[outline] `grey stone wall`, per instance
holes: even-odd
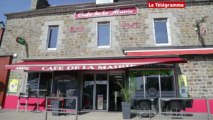
[[[61,58],[66,57],[70,58],[77,57],[91,57],[124,56],[121,49],[125,47],[155,47],[154,41],[154,37],[153,18],[168,18],[170,35],[171,39],[171,46],[197,46],[201,45],[194,27],[196,20],[201,20],[201,17],[208,16],[206,24],[207,30],[205,37],[205,45],[213,45],[213,14],[211,14],[213,7],[213,5],[205,5],[203,6],[190,6],[184,9],[161,9],[139,8],[139,12],[137,15],[121,16],[103,17],[97,18],[79,19],[75,20],[72,14],[51,15],[45,16],[38,16],[26,18],[8,19],[5,34],[2,43],[0,54],[11,54],[17,52],[20,58],[25,58],[25,51],[24,46],[19,45],[15,42],[15,38],[19,36],[25,38],[29,45],[29,58]],[[97,48],[96,26],[99,21],[111,21],[111,48]],[[46,50],[46,47],[48,22],[56,23],[60,21],[60,27],[61,31],[59,36],[63,36],[57,41],[59,42],[57,50]],[[140,23],[140,28],[127,29],[123,29],[120,24],[124,22],[129,23]],[[70,26],[84,26],[85,30],[81,32],[76,32],[70,33]]]
[[[213,55],[202,55],[197,56],[183,56],[183,58],[187,60],[187,63],[182,63],[178,65],[178,71],[177,69],[178,74],[183,74],[187,76],[188,86],[189,95],[193,97],[213,97],[213,73]]]

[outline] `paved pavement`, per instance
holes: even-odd
[[[0,111],[0,120],[45,120],[45,113],[43,112],[38,113],[32,112],[26,112],[18,111],[20,112],[12,111]],[[78,115],[78,120],[122,120],[122,113],[120,112],[81,112],[79,116]],[[70,115],[52,116],[52,113],[48,113],[48,115],[47,120],[75,120],[75,116],[74,115]],[[161,117],[157,115],[158,116],[156,116],[150,119],[153,120],[172,120],[172,118],[169,118]],[[202,118],[196,119],[187,119],[173,118],[173,120],[208,120],[207,118],[203,119]],[[151,120],[148,118],[143,118],[141,119],[135,116],[134,116],[130,119],[133,120]]]

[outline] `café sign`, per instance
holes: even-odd
[[[75,70],[103,70],[118,69],[130,67],[134,67],[138,65],[134,64],[119,64],[117,65],[64,65],[48,66],[36,66],[20,67],[16,67],[15,70],[24,70],[39,71],[60,71]]]
[[[77,19],[82,19],[87,18],[98,17],[109,16],[113,16],[128,15],[134,15],[138,13],[138,9],[135,7],[129,7],[127,8],[116,8],[112,9],[98,10],[83,12],[77,12],[74,14],[74,18]]]

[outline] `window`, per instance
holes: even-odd
[[[29,94],[31,96],[43,96],[41,97],[48,96],[55,96],[59,95],[57,92],[60,91],[60,97],[61,96],[71,97],[68,95],[73,95],[73,94],[77,96],[78,92],[78,82],[76,79],[76,74],[78,73],[71,71],[73,72],[68,72],[64,71],[62,72],[56,71],[58,72],[29,72],[28,75],[26,90]]]
[[[50,49],[56,49],[57,47],[58,33],[59,26],[50,26],[49,28],[48,37],[47,48]]]
[[[168,26],[167,19],[154,19],[154,24],[155,38],[155,44],[160,45],[167,45],[171,43],[169,43],[168,30]]]
[[[130,79],[134,82],[136,90],[135,94],[136,96],[145,97],[174,97],[175,95],[174,77],[173,69],[164,69],[156,70],[152,69],[154,70],[131,70],[130,73]]]
[[[108,22],[100,22],[102,23],[98,23],[98,47],[109,47],[110,45],[110,23]]]
[[[28,76],[27,85],[26,90],[29,94],[31,96],[36,96],[38,93],[37,92],[39,85],[39,73],[37,72],[31,72],[33,73],[29,73]]]
[[[36,72],[30,72],[28,75],[27,88],[26,88],[28,92],[30,95],[31,96],[37,96],[37,95],[41,96],[45,96],[50,95],[51,91],[52,77],[52,72],[46,72],[42,73]]]

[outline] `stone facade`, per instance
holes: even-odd
[[[187,75],[189,95],[195,97],[213,97],[213,59],[213,55],[203,55],[201,56],[183,56],[187,61],[187,63],[185,63],[179,64],[177,68],[178,68],[177,73]]]
[[[73,19],[74,12],[59,12],[56,14],[47,14],[49,10],[61,11],[60,7],[50,8],[45,11],[40,10],[40,15],[31,15],[38,10],[31,11],[24,13],[10,14],[9,13],[5,32],[0,50],[0,55],[11,55],[16,52],[19,56],[12,61],[15,62],[19,62],[26,58],[25,47],[15,42],[16,37],[22,37],[27,41],[29,48],[29,59],[35,59],[76,58],[99,57],[107,57],[124,56],[122,49],[126,47],[159,47],[154,44],[154,37],[153,18],[167,18],[169,23],[169,27],[171,42],[171,46],[201,46],[201,42],[199,41],[195,26],[196,20],[201,20],[203,16],[208,16],[207,20],[205,24],[207,31],[204,37],[205,45],[213,45],[213,16],[212,12],[213,8],[213,2],[209,2],[208,4],[198,4],[190,4],[184,9],[151,9],[139,4],[135,4],[139,11],[136,15],[103,17],[83,19]],[[213,86],[212,81],[213,65],[213,56],[185,56],[189,63],[179,64],[180,72],[188,75],[190,90],[190,95],[195,96],[202,96],[204,95],[213,96]],[[101,22],[103,21],[109,21],[111,25],[111,48],[97,48],[97,22]],[[59,25],[59,38],[56,50],[48,50],[46,49],[48,26],[51,25]],[[10,78],[16,78],[24,80],[20,84],[20,86],[24,86],[27,77],[25,73],[21,72],[11,72]],[[78,32],[70,32],[70,27],[82,27],[86,28],[82,31]],[[122,23],[131,25],[136,22],[139,27],[122,28]],[[20,91],[25,90],[22,87]],[[204,70],[206,74],[203,74]]]

